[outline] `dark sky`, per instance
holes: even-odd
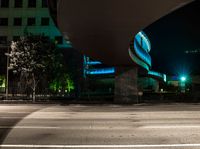
[[[184,7],[168,15],[144,29],[145,32],[149,38],[151,42],[152,48],[150,54],[152,58],[152,66],[153,64],[152,70],[156,70],[168,74],[176,74],[183,73],[187,74],[196,73],[200,72],[200,53],[192,54],[185,54],[185,51],[200,50],[200,0],[197,0]]]

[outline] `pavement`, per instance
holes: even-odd
[[[200,104],[182,104],[177,104],[137,105],[80,105],[38,104],[0,104],[0,148],[5,149],[25,149],[40,148],[44,149],[55,148],[70,149],[74,148],[79,149],[116,148],[156,149],[200,149]]]

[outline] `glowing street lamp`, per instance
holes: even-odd
[[[180,82],[181,92],[184,93],[185,93],[186,80],[187,80],[186,76],[181,76],[180,78]]]
[[[186,81],[186,77],[184,76],[183,76],[180,78],[181,82],[185,82]]]

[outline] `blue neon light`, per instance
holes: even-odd
[[[99,69],[101,68],[97,69],[94,69],[86,70],[86,74],[93,75],[106,74],[111,74],[115,73],[115,69],[113,67],[111,68],[105,68]]]
[[[134,55],[130,49],[128,50],[129,52],[129,54],[132,60],[136,63],[144,68],[148,71],[149,71],[149,66],[141,60],[138,58],[136,58],[138,57]]]
[[[150,52],[151,48],[151,45],[149,40],[146,34],[142,31],[138,32],[140,33],[137,33],[134,40],[138,42],[143,49],[147,52]]]
[[[87,74],[88,75],[96,75],[107,74],[111,74],[115,73],[115,71],[114,67],[102,68],[90,68],[90,65],[96,65],[103,64],[99,61],[94,61],[90,60],[90,58],[86,56],[84,56],[84,67],[83,74],[85,78]]]
[[[164,80],[165,83],[166,81],[166,74],[164,74],[157,72],[153,71],[149,71],[148,74],[148,75],[152,75],[153,76],[158,77]]]
[[[136,39],[134,42],[134,49],[136,53],[138,56],[139,57],[150,66],[151,66],[151,58],[149,54],[145,51],[143,49],[140,45]]]
[[[151,45],[149,40],[145,33],[143,31],[139,31],[141,32],[137,33],[134,39],[134,41],[130,47],[129,52],[129,54],[133,61],[144,68],[149,71],[149,67],[151,67],[151,58],[149,54],[148,53],[151,49]]]
[[[88,65],[94,65],[103,64],[101,62],[97,61],[89,61],[85,63]]]

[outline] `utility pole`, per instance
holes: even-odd
[[[5,54],[7,57],[7,61],[6,74],[6,101],[8,98],[8,92],[9,78],[9,55],[8,57],[9,51],[9,45],[7,45],[7,54]]]

